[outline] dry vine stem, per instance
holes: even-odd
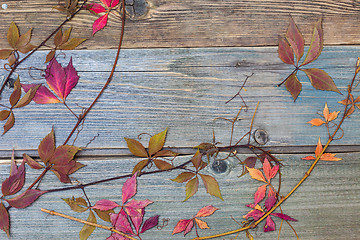
[[[114,232],[119,234],[122,235],[122,236],[132,240],[137,240],[137,239],[130,236],[117,230],[112,227],[109,227],[94,223],[90,222],[80,219],[73,217],[54,211],[41,208],[41,212],[42,211],[51,215],[54,215],[69,219],[75,221],[92,226],[99,228],[100,228]]]
[[[333,133],[329,138],[326,144],[320,154],[316,158],[313,163],[303,177],[293,188],[285,197],[283,197],[267,212],[258,220],[247,226],[242,228],[210,236],[193,238],[192,240],[197,240],[210,239],[224,236],[237,233],[248,230],[254,228],[266,218],[274,211],[287,199],[292,195],[309,176],[330,144],[341,127],[342,124],[347,117],[347,108],[348,104],[345,104],[344,112],[342,117],[337,127]],[[358,59],[354,76],[348,88],[348,92],[345,103],[348,103],[353,86],[357,75],[360,70],[360,57]]]

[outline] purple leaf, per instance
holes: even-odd
[[[289,64],[294,64],[294,54],[292,49],[286,40],[287,39],[282,38],[279,40],[278,51],[279,57],[284,63]]]
[[[115,228],[115,229],[125,233],[129,233],[134,234],[127,216],[124,210],[122,208],[118,214],[116,214],[110,213],[110,219],[112,223],[112,224]]]
[[[246,219],[247,219],[251,217],[252,218],[256,221],[261,218],[264,214],[265,213],[261,211],[256,209],[254,209],[252,210],[243,217]]]
[[[296,75],[297,71],[296,70],[293,74],[289,75],[285,83],[286,88],[291,94],[294,100],[295,101],[300,93],[302,89],[302,85],[300,81],[298,79]]]
[[[10,231],[9,233],[10,225],[10,218],[7,210],[1,201],[0,206],[0,229],[4,231],[6,233],[9,238],[10,236]]]
[[[111,236],[106,239],[107,240],[127,240],[129,239],[117,233],[113,233]]]
[[[184,236],[191,231],[194,225],[194,221],[193,220],[189,222],[186,227],[184,231]]]
[[[297,64],[303,55],[304,51],[304,39],[301,33],[295,23],[292,17],[290,15],[290,21],[286,35],[286,38],[294,52],[296,57]]]
[[[276,195],[272,188],[270,186],[268,193],[268,197],[265,201],[265,206],[268,211],[273,207],[277,200]]]
[[[31,204],[39,197],[43,194],[47,192],[33,189],[29,189],[20,195],[10,199],[6,199],[6,200],[12,207],[19,208],[24,208],[30,205]]]
[[[135,200],[133,199],[124,206],[127,207],[137,209],[141,209],[146,207],[150,204],[154,202],[150,201],[151,200]]]
[[[153,216],[146,220],[143,225],[140,233],[142,233],[158,225],[158,223],[159,215],[154,215],[156,216]]]
[[[73,66],[72,62],[72,58],[71,56],[68,66],[64,69],[66,74],[66,81],[64,93],[64,101],[74,87],[77,85],[79,78],[79,77],[77,74],[77,72]]]
[[[123,205],[132,197],[136,194],[137,188],[136,181],[137,173],[135,173],[131,178],[127,179],[122,188],[122,203]]]
[[[269,215],[266,220],[266,223],[264,227],[264,232],[274,231],[275,229],[275,224],[271,217]]]
[[[46,87],[42,85],[41,85],[36,92],[34,97],[32,99],[35,103],[39,104],[43,104],[60,103],[61,101]],[[33,87],[37,85],[38,84],[21,84],[21,85],[25,92],[27,92]]]
[[[129,215],[130,217],[131,222],[132,222],[134,227],[137,234],[139,234],[139,230],[142,223],[144,214],[145,214],[145,210],[143,209],[139,209],[140,213],[136,216]]]
[[[292,218],[289,216],[285,214],[279,213],[271,213],[271,215],[278,217],[284,220],[291,221],[297,221],[296,219]]]
[[[23,159],[22,163],[18,169],[14,168],[12,169],[12,173],[9,178],[5,179],[3,183],[2,184],[2,192],[4,196],[12,195],[16,193],[21,190],[24,184],[25,180],[25,162]]]
[[[117,204],[117,203],[110,200],[104,199],[97,201],[94,206],[90,207],[94,209],[100,209],[98,210],[105,211],[110,210],[120,206],[120,205]]]

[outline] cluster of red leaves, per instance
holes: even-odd
[[[14,153],[11,160],[10,176],[4,180],[1,187],[2,193],[1,201],[0,206],[0,227],[9,237],[10,225],[10,219],[9,215],[8,210],[3,203],[4,199],[11,207],[20,208],[24,208],[28,206],[34,202],[40,196],[46,192],[34,189],[28,189],[19,195],[11,198],[5,198],[5,197],[13,195],[19,192],[23,187],[25,183],[25,164],[26,160],[24,159],[19,167],[17,166],[14,157]]]
[[[178,154],[170,150],[162,150],[165,143],[166,136],[167,132],[167,128],[165,130],[152,136],[149,141],[147,151],[145,148],[140,142],[134,139],[126,138],[125,139],[127,143],[128,148],[133,155],[143,158],[148,158],[144,160],[142,160],[133,167],[133,173],[140,172],[147,166],[151,163],[154,163],[158,169],[163,170],[168,170],[174,168],[173,165],[165,161],[159,159],[157,158],[164,157],[176,157]]]
[[[177,224],[174,229],[172,233],[173,235],[182,232],[184,232],[184,236],[190,232],[194,226],[196,227],[195,222],[199,228],[202,229],[209,229],[208,224],[204,221],[197,218],[202,217],[206,217],[211,215],[218,209],[210,205],[204,207],[200,209],[196,215],[193,218],[189,219],[181,219]]]
[[[65,102],[66,98],[77,83],[79,78],[75,69],[72,64],[72,57],[68,65],[68,66],[64,68],[57,62],[56,58],[53,58],[47,66],[45,78],[47,83],[51,90],[53,90],[58,97],[57,97],[46,87],[42,85],[30,84],[22,84],[24,91],[27,92],[34,87],[38,86],[36,93],[32,100],[39,104],[45,104]]]
[[[314,28],[314,29],[310,46],[304,61],[299,66],[299,62],[303,55],[305,42],[303,36],[291,16],[290,18],[290,22],[285,38],[280,38],[278,49],[279,58],[285,63],[295,66],[295,71],[286,78],[285,83],[286,88],[291,94],[295,102],[302,89],[302,85],[296,76],[299,69],[304,72],[310,80],[313,87],[320,90],[326,90],[340,93],[331,77],[323,70],[316,68],[302,69],[301,67],[313,62],[320,56],[323,46],[323,38],[322,19],[319,19]],[[296,61],[294,58],[295,55]]]
[[[265,199],[265,205],[266,210],[268,211],[274,206],[277,201],[277,194],[274,190],[271,184],[271,180],[275,177],[279,169],[279,165],[271,166],[270,162],[266,158],[263,163],[263,170],[264,174],[259,170],[255,168],[247,168],[251,177],[266,184],[264,184],[259,187],[255,193],[254,198],[254,203],[247,205],[247,207],[253,208],[243,217],[246,219],[251,218],[255,221],[259,220],[267,212],[263,210],[263,208],[258,204]],[[271,216],[275,216],[288,221],[298,221],[282,213],[271,213],[267,218],[264,228],[264,232],[273,231],[275,230],[275,224],[271,217]],[[268,192],[266,199],[265,198],[267,189],[269,185]]]
[[[176,182],[181,183],[187,182],[186,187],[186,196],[184,201],[188,200],[191,197],[198,191],[199,180],[199,176],[201,178],[208,193],[223,200],[220,190],[219,185],[215,178],[209,175],[202,174],[198,173],[208,165],[202,159],[202,155],[198,150],[192,158],[191,160],[192,164],[196,171],[188,171],[180,173],[176,178],[171,180]]]
[[[65,145],[61,145],[56,148],[55,141],[55,137],[53,129],[40,143],[38,147],[38,152],[40,159],[45,165],[42,165],[26,154],[23,155],[25,161],[31,168],[35,169],[39,169],[46,168],[50,170],[58,177],[61,182],[66,183],[70,183],[71,181],[69,175],[75,172],[79,169],[85,166],[74,159],[75,154],[81,149],[75,146]]]
[[[112,10],[119,4],[119,0],[100,0],[104,5],[105,6],[104,8],[101,4],[95,3],[90,4],[85,7],[92,13],[97,15],[103,13],[105,13],[96,20],[95,21],[93,24],[93,35],[98,31],[102,29],[107,25],[108,17],[109,14],[111,10]]]
[[[20,36],[19,30],[15,23],[11,22],[9,29],[8,28],[7,39],[9,44],[12,49],[1,49],[0,52],[0,59],[8,59],[9,64],[10,66],[14,64],[15,64],[18,59],[18,52],[25,54],[29,52],[35,48],[35,46],[30,43],[32,29],[29,29],[25,34],[21,35]]]
[[[17,108],[21,108],[24,107],[29,104],[34,97],[40,85],[33,85],[27,89],[26,94],[22,97],[21,98],[22,93],[20,81],[19,77],[18,77],[14,84],[14,88],[13,92],[10,96],[9,98],[9,102],[11,106],[7,109],[0,111],[0,121],[2,121],[7,120],[3,127],[4,129],[3,134],[4,134],[8,131],[14,126],[15,120],[15,116],[13,110]]]
[[[62,29],[59,30],[54,37],[54,43],[55,47],[47,54],[45,63],[51,61],[54,57],[57,49],[58,50],[73,50],[87,39],[83,38],[73,38],[69,39],[72,29],[72,27],[68,28],[64,33],[62,33]]]
[[[97,201],[94,206],[89,206],[83,198],[63,199],[71,208],[74,212],[83,212],[89,209],[90,211],[88,221],[95,223],[97,222],[95,215],[92,211],[93,211],[102,219],[106,221],[111,222],[113,227],[117,230],[130,236],[137,236],[154,227],[158,224],[159,215],[151,217],[144,221],[145,209],[153,201],[147,200],[139,200],[131,199],[137,193],[137,172],[131,178],[127,179],[122,188],[122,204],[120,205],[113,201],[105,199]],[[96,228],[85,224],[80,233],[80,239],[87,239]],[[113,233],[107,240],[126,240],[127,238],[117,233]],[[118,207],[121,207],[120,211],[116,214],[113,210]]]

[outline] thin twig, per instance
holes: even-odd
[[[65,218],[75,221],[92,226],[99,228],[100,228],[111,231],[118,234],[122,235],[122,236],[132,240],[137,240],[137,239],[130,236],[117,230],[112,227],[110,227],[94,223],[84,220],[73,217],[71,217],[71,216],[56,212],[56,211],[49,210],[42,208],[40,210],[51,215],[59,216]]]

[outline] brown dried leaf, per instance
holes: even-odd
[[[106,211],[102,211],[98,209],[93,209],[98,216],[103,220],[107,222],[111,222],[110,215],[110,213],[115,213],[113,209],[108,210]]]
[[[310,80],[313,87],[317,89],[322,90],[333,91],[338,93],[341,94],[331,77],[323,70],[315,68],[311,68],[309,69],[300,69],[307,75]]]
[[[26,154],[24,152],[23,157],[24,160],[31,168],[36,169],[41,169],[45,167],[43,166],[36,161],[32,158]]]
[[[146,160],[143,160],[137,163],[133,169],[132,174],[134,174],[139,171],[140,172],[141,172],[143,168],[147,166],[149,160],[148,159],[144,159]]]
[[[179,154],[170,150],[161,150],[158,152],[153,156],[154,158],[159,157],[175,157]]]
[[[54,130],[52,129],[50,133],[45,136],[40,143],[38,147],[38,153],[42,161],[46,164],[52,157],[55,151],[55,139]]]
[[[28,92],[27,92],[13,108],[20,108],[25,106],[29,104],[35,95],[37,90],[40,86],[40,84],[39,84],[30,88]]]
[[[9,57],[13,50],[9,49],[1,49],[0,52],[0,59],[7,59]]]
[[[55,34],[54,39],[54,44],[57,49],[61,44],[62,42],[62,36],[63,36],[62,32],[62,28],[60,28],[58,32]]]
[[[128,138],[124,138],[126,141],[129,149],[132,154],[139,157],[148,157],[147,151],[146,150],[143,145],[139,142],[137,140]]]
[[[35,46],[29,43],[30,44],[28,44],[23,47],[19,47],[18,49],[21,53],[25,54],[29,52],[35,48]]]
[[[180,183],[186,182],[191,179],[191,178],[195,176],[195,173],[189,172],[182,172],[184,173],[180,173],[175,179],[170,179],[173,181]]]
[[[10,97],[9,100],[9,101],[12,107],[13,106],[19,101],[19,100],[21,96],[21,87],[19,75],[18,77],[14,84],[14,88],[13,92]]]
[[[56,52],[55,50],[52,50],[47,54],[45,63],[47,63],[51,61],[54,57]]]
[[[154,163],[158,169],[163,170],[168,170],[174,168],[174,166],[173,166],[169,163],[165,161],[161,160],[153,160]]]
[[[318,118],[314,118],[316,119],[313,119],[306,123],[312,124],[310,125],[314,126],[320,126],[325,123],[324,121]]]
[[[85,224],[81,230],[79,234],[80,240],[84,240],[88,239],[88,238],[92,233],[95,229],[96,227]],[[97,223],[96,218],[92,210],[90,210],[88,219],[87,220],[88,222]]]
[[[12,52],[8,58],[9,65],[12,66],[14,63],[15,65],[16,59],[14,52]]]
[[[300,93],[302,89],[302,85],[298,79],[296,75],[297,72],[295,72],[289,76],[285,83],[286,88],[291,94],[294,100],[295,101]]]
[[[8,42],[12,48],[16,48],[17,41],[19,40],[19,30],[15,23],[13,22],[12,21],[8,30],[7,37]]]
[[[7,121],[3,127],[4,129],[3,135],[9,130],[12,128],[15,122],[15,118],[13,112],[11,111],[10,115]]]
[[[206,189],[209,194],[219,198],[222,200],[223,200],[220,190],[219,185],[215,178],[211,176],[202,174],[198,174],[200,175],[202,179]]]
[[[69,39],[72,29],[72,27],[69,28],[63,33],[61,42],[60,46],[61,45],[67,42]]]
[[[83,38],[73,38],[63,44],[59,46],[59,49],[62,50],[72,50],[74,49],[87,39]]]
[[[29,43],[31,39],[31,35],[32,29],[29,29],[26,33],[20,36],[16,44],[16,48],[26,47],[25,46]]]
[[[6,119],[7,119],[10,114],[10,111],[8,110],[3,110],[1,111],[0,112],[0,121],[2,121]]]
[[[199,181],[197,175],[195,178],[189,181],[186,185],[186,197],[184,201],[186,201],[195,194],[198,190]]]

